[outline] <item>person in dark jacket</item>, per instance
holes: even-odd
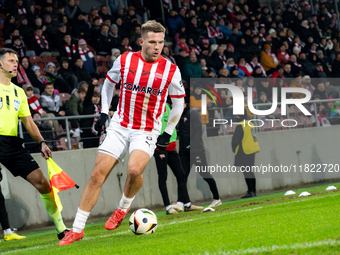
[[[259,152],[260,148],[257,139],[255,135],[254,128],[249,125],[248,114],[238,115],[236,118],[239,123],[236,127],[232,139],[232,150],[235,154],[235,161],[234,165],[241,167],[241,170],[245,170],[251,168],[255,163],[255,153]],[[256,179],[254,173],[251,171],[243,171],[248,190],[246,195],[241,198],[249,198],[257,196],[256,191]]]
[[[71,94],[73,90],[74,89],[78,87],[78,80],[72,69],[69,68],[69,62],[68,58],[62,58],[60,62],[60,67],[59,71],[58,71],[63,82],[59,81],[59,79],[56,79],[55,86],[55,88],[59,90],[59,92],[63,92]]]
[[[94,117],[90,118],[82,119],[80,121],[80,128],[82,129],[83,133],[81,133],[81,136],[83,143],[84,148],[98,147],[99,145],[99,140],[100,136],[99,136],[97,131],[93,128],[98,118],[92,118]],[[95,114],[96,115],[101,113],[100,109],[101,109],[99,102],[100,102],[100,93],[94,91],[95,87],[95,85],[89,86],[89,87],[83,103],[83,110],[82,115],[91,115]]]
[[[181,118],[179,124],[179,154],[183,168],[185,172],[187,179],[190,173],[190,170],[193,164],[201,169],[208,165],[205,153],[205,150],[202,138],[202,124],[200,115],[197,111],[190,108],[188,103],[184,110]],[[208,184],[211,191],[213,195],[213,201],[210,206],[218,206],[221,202],[218,191],[216,183],[209,171],[205,172],[199,171],[199,173],[202,177]],[[179,193],[178,201],[183,201]]]
[[[84,63],[81,57],[77,58],[75,62],[75,67],[74,65],[73,70],[75,75],[78,79],[78,81],[85,81],[89,84],[93,83],[92,82],[92,78],[89,72],[83,66]]]

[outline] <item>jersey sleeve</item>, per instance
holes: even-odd
[[[120,72],[121,66],[121,56],[119,56],[114,62],[112,67],[111,68],[108,72],[106,76],[107,79],[111,82],[115,84],[119,84],[119,82],[121,78],[121,70]]]
[[[20,92],[19,93],[21,102],[20,103],[20,107],[18,111],[18,117],[26,117],[31,115],[29,108],[28,101],[25,93],[22,89],[18,91]]]
[[[178,98],[185,97],[185,92],[182,81],[181,76],[181,74],[178,67],[176,67],[176,70],[172,78],[172,80],[169,86],[169,93],[168,93],[171,98]]]

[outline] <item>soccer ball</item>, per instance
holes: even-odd
[[[130,215],[129,224],[130,228],[134,234],[139,235],[146,234],[150,234],[154,232],[157,228],[158,223],[157,222],[157,218],[155,214],[150,210],[143,208],[137,210],[133,212],[131,216]]]

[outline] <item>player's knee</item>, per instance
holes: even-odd
[[[142,171],[140,169],[133,167],[131,167],[128,171],[128,175],[132,178],[140,178],[138,177],[142,176]]]
[[[90,179],[91,184],[95,185],[102,184],[104,179],[105,179],[105,177],[98,168],[95,168],[91,174]]]

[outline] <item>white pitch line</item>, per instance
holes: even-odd
[[[242,250],[227,251],[221,251],[214,253],[205,252],[204,255],[238,255],[247,254],[251,253],[252,254],[256,254],[262,252],[271,252],[279,250],[291,249],[305,249],[324,246],[336,246],[340,245],[340,240],[323,240],[325,241],[321,241],[302,243],[298,243],[290,245],[274,245],[266,247],[262,247],[250,248]]]
[[[293,203],[302,202],[308,201],[312,199],[320,199],[332,196],[336,196],[340,195],[340,193],[336,193],[334,194],[328,194],[325,196],[315,196],[288,202],[270,205],[263,207],[257,207],[249,209],[245,209],[236,211],[232,211],[222,212],[218,215],[214,214],[204,214],[207,215],[205,216],[210,218],[219,217],[223,215],[233,214],[246,212],[261,209],[272,207],[285,204],[289,204]],[[48,244],[46,245],[30,247],[23,249],[19,249],[5,252],[1,253],[1,255],[6,254],[10,254],[19,252],[24,251],[40,249],[40,248],[43,249],[47,247],[55,246],[55,244]],[[110,234],[103,235],[91,237],[84,237],[83,240],[89,240],[107,237],[123,234],[131,232],[128,230],[124,231],[122,231]],[[188,219],[181,221],[174,221],[157,226],[160,227],[181,223],[184,223],[192,221],[201,220],[201,218],[197,218],[193,219]],[[224,254],[229,254],[228,252]],[[235,253],[231,253],[232,254],[237,254]],[[244,253],[239,253],[242,254]]]

